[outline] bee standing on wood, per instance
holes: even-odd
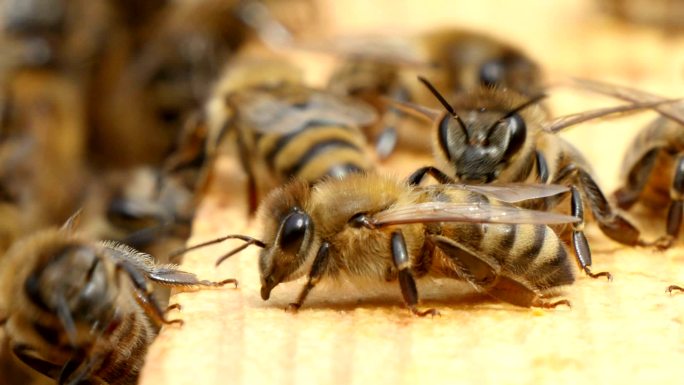
[[[135,384],[147,349],[162,324],[182,323],[181,320],[167,320],[164,311],[149,290],[148,282],[172,286],[221,286],[236,280],[227,280],[217,283],[198,279],[194,274],[180,271],[173,265],[157,265],[150,255],[139,252],[127,246],[111,242],[93,242],[73,233],[74,216],[62,228],[41,231],[16,242],[0,261],[0,319],[10,343],[11,351],[28,366],[62,384],[73,384],[85,381],[100,384]]]
[[[191,247],[187,250],[233,238],[247,242],[220,258],[217,264],[250,245],[262,247],[259,259],[262,298],[267,301],[272,290],[281,283],[307,276],[307,282],[290,308],[295,311],[303,304],[308,294],[320,281],[346,278],[352,282],[361,282],[365,280],[398,281],[404,301],[412,313],[421,316],[438,313],[435,309],[419,310],[415,278],[427,277],[466,280],[478,290],[500,300],[520,306],[554,307],[560,304],[568,304],[567,300],[550,300],[561,286],[574,282],[573,270],[564,244],[546,224],[574,222],[576,218],[558,214],[521,209],[472,190],[451,185],[416,187],[386,176],[370,173],[350,175],[343,179],[327,179],[312,186],[301,180],[295,180],[271,193],[260,208],[263,230],[261,240],[241,235],[232,235]],[[486,186],[478,190],[490,192],[492,197],[523,199],[558,193],[558,189],[542,190],[521,186],[517,189]]]
[[[581,222],[572,225],[572,242],[580,266],[590,277],[611,276],[608,272],[594,273],[590,270],[591,262],[590,249],[583,230],[585,220],[584,207],[587,206],[602,231],[610,238],[623,244],[634,246],[653,245],[640,239],[640,231],[612,207],[596,182],[589,164],[577,149],[554,132],[566,127],[595,117],[653,107],[666,102],[662,100],[651,103],[638,103],[568,116],[551,121],[543,108],[537,105],[543,94],[530,98],[522,96],[510,90],[503,89],[481,88],[459,96],[452,106],[425,78],[420,78],[445,108],[446,112],[442,113],[425,108],[415,109],[434,122],[433,137],[433,149],[437,167],[425,167],[417,171],[409,180],[417,185],[428,172],[446,184],[455,180],[477,184],[496,182],[505,183],[519,182],[560,184],[572,187],[570,197],[572,214],[580,218]],[[530,207],[545,209],[558,206],[566,197],[560,196],[529,202]]]

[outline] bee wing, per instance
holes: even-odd
[[[382,102],[387,105],[395,108],[407,114],[426,121],[432,123],[436,121],[443,113],[442,111],[428,107],[415,103],[397,100],[385,97],[381,97]]]
[[[297,95],[291,99],[281,98],[274,94],[260,96],[251,98],[248,103],[244,103],[240,108],[239,114],[258,132],[286,134],[298,131],[313,122],[322,124],[364,126],[371,124],[376,120],[377,115],[374,109],[362,102],[323,91],[312,90],[307,97]]]
[[[626,101],[634,103],[643,102],[651,102],[666,101],[667,99],[663,97],[643,91],[628,87],[611,84],[604,82],[586,79],[572,78],[571,80],[578,85],[591,91],[610,96]],[[653,108],[661,114],[684,125],[684,105],[680,104],[670,104],[659,105]]]
[[[539,184],[517,183],[509,183],[493,185],[489,184],[483,185],[455,184],[452,186],[462,189],[486,195],[501,201],[509,203],[514,203],[527,200],[543,198],[552,196],[569,191],[567,186],[552,184]]]
[[[409,38],[398,36],[393,36],[364,35],[360,36],[349,36],[337,37],[332,39],[298,43],[293,46],[299,49],[359,60],[367,60],[404,67],[413,67],[422,68],[431,67],[434,65],[426,60],[424,54],[417,49],[417,45]]]
[[[681,99],[665,99],[657,101],[632,103],[615,107],[602,108],[564,116],[555,119],[543,125],[544,130],[552,133],[556,133],[568,127],[594,119],[612,117],[617,117],[632,113],[639,112],[645,109],[652,109],[659,106],[675,103],[683,100]]]
[[[424,202],[416,204],[392,207],[373,216],[373,224],[380,226],[415,223],[446,222],[521,224],[558,224],[579,222],[579,218],[556,213],[524,209],[513,206],[503,205],[493,205],[484,203]]]

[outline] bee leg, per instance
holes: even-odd
[[[80,352],[64,364],[58,378],[57,382],[59,385],[66,384],[70,385],[74,384],[82,384],[88,377],[94,369],[96,365],[101,362],[100,355],[93,356],[91,355],[87,356],[84,352]]]
[[[633,225],[618,213],[614,211],[610,204],[590,174],[585,170],[574,164],[570,164],[561,170],[553,183],[577,186],[579,187],[591,210],[598,223],[599,227],[606,236],[620,243],[631,246],[644,246],[648,245],[640,239],[640,231]]]
[[[537,168],[537,175],[541,183],[547,183],[549,176],[548,164],[543,154],[539,150],[535,151],[535,156]]]
[[[257,209],[258,205],[258,192],[255,175],[254,177],[253,163],[247,146],[242,135],[237,135],[237,144],[238,156],[243,169],[245,171],[247,178],[247,196],[248,212],[249,216],[253,216]]]
[[[228,284],[234,284],[237,289],[238,281],[235,279],[227,279],[217,282],[205,280],[199,280],[195,274],[176,269],[167,267],[160,267],[162,268],[157,268],[147,273],[146,276],[151,280],[158,283],[169,286],[198,286],[219,287]]]
[[[666,235],[655,241],[656,247],[662,250],[671,247],[680,231],[684,212],[684,153],[680,153],[677,158],[674,171],[673,180],[670,192],[671,200],[668,210]]]
[[[382,130],[377,139],[375,145],[376,152],[380,160],[383,160],[389,157],[396,147],[398,140],[398,135],[396,127],[400,121],[403,114],[403,112],[397,108],[393,107],[389,107],[382,117]],[[388,97],[396,101],[407,102],[409,98],[407,90],[401,87],[396,87],[389,93]]]
[[[653,170],[657,158],[662,148],[657,148],[648,152],[634,164],[627,175],[626,184],[615,191],[614,196],[618,206],[623,209],[629,209],[637,201],[647,182]]]
[[[432,236],[431,241],[454,263],[456,275],[463,278],[492,297],[517,306],[526,307],[540,307],[549,308],[568,303],[567,299],[553,302],[549,301],[521,280],[502,274],[500,264],[493,259],[473,251],[449,238],[442,236]]]
[[[420,184],[426,174],[430,175],[434,178],[441,184],[448,184],[453,183],[456,181],[444,173],[440,170],[435,167],[431,166],[426,166],[420,168],[411,174],[408,178],[408,184],[412,186],[416,186]]]
[[[253,217],[258,207],[258,193],[255,179],[252,174],[248,175],[247,185],[248,207],[248,214]]]
[[[183,321],[178,319],[172,320],[167,320],[165,317],[164,311],[147,286],[147,282],[144,275],[131,264],[126,262],[119,262],[116,266],[117,270],[125,273],[130,279],[136,294],[136,299],[147,315],[155,322],[159,325],[176,323],[182,325]]]
[[[291,312],[296,312],[302,305],[309,293],[320,280],[328,265],[329,259],[329,250],[330,246],[328,242],[323,242],[319,249],[315,258],[308,276],[307,282],[298,295],[296,302],[289,304],[287,310]]]
[[[12,351],[16,358],[34,370],[46,376],[54,379],[58,377],[62,371],[62,367],[36,357],[26,353],[33,350],[29,346],[21,344],[12,345]]]
[[[679,291],[684,292],[684,288],[680,286],[676,285],[671,285],[665,290],[669,293],[671,293],[674,291]]]
[[[402,295],[406,305],[413,314],[421,317],[428,315],[434,316],[440,314],[437,310],[433,308],[422,311],[418,310],[417,306],[419,299],[416,284],[410,268],[410,261],[404,238],[400,231],[394,231],[391,236],[391,245],[394,264],[398,270],[398,277]]]
[[[608,272],[593,273],[589,267],[592,265],[591,250],[583,230],[585,222],[584,217],[584,211],[582,197],[578,190],[575,186],[571,186],[571,211],[572,215],[580,219],[581,222],[573,223],[572,240],[572,244],[576,258],[582,269],[587,275],[593,278],[597,278],[603,276],[607,277],[608,280],[612,280],[612,275]]]

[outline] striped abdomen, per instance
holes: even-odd
[[[284,135],[265,135],[257,138],[257,148],[267,167],[276,178],[284,182],[294,177],[300,178],[313,183],[327,176],[340,177],[353,172],[362,172],[370,169],[372,164],[365,147],[365,139],[357,127],[321,123],[313,121],[298,131]]]
[[[94,383],[102,382],[112,385],[132,385],[136,383],[147,350],[156,335],[156,329],[135,302],[135,307],[117,322],[112,322],[102,333],[92,330],[93,325],[84,320],[74,319],[79,335],[89,334],[93,339],[80,339],[77,347],[71,346],[61,323],[51,314],[38,320],[15,315],[9,326],[12,348],[19,359],[35,370],[56,380],[61,374],[65,365],[69,362],[71,375],[67,378],[73,379],[74,374],[85,367],[91,368],[81,380],[89,379]]]
[[[463,246],[483,261],[490,261],[500,266],[502,274],[519,278],[533,289],[542,290],[557,286],[571,284],[574,280],[574,270],[565,245],[550,226],[533,224],[504,224],[452,223],[444,224],[441,230],[441,235],[455,242],[449,245],[436,245],[444,251],[448,248],[459,245]],[[479,194],[460,192],[461,197],[450,196],[461,201],[489,203],[494,206],[504,204],[496,201],[489,201],[487,197]]]
[[[125,318],[120,326],[108,337],[102,336],[109,341],[104,343],[110,348],[104,356],[100,368],[96,371],[96,375],[108,383],[125,385],[137,383],[138,374],[142,367],[147,350],[156,335],[156,329],[142,311],[131,313]]]

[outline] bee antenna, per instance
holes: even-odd
[[[255,245],[262,248],[266,247],[266,244],[262,241],[252,237],[244,235],[237,234],[233,234],[218,238],[198,244],[173,252],[168,256],[171,258],[175,258],[192,250],[198,249],[207,246],[219,243],[229,239],[238,239],[246,242],[246,245],[242,245],[241,247],[245,248],[250,245]]]
[[[532,97],[526,101],[506,112],[502,117],[497,120],[488,128],[487,132],[487,136],[489,136],[493,130],[498,124],[504,120],[525,109],[537,103],[549,95],[542,93]]]
[[[262,241],[252,238],[252,239],[246,241],[246,243],[232,250],[226,254],[222,256],[216,261],[215,266],[218,266],[224,261],[230,257],[240,252],[253,244],[264,249],[265,245]]]
[[[468,132],[465,124],[461,118],[438,90],[425,78],[421,76],[418,76],[418,80],[425,85],[436,98],[443,106],[452,117],[456,120],[463,131],[467,142],[468,140]]]

